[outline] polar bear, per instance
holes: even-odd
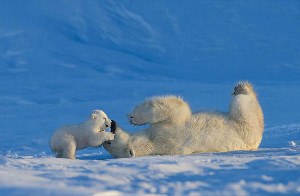
[[[70,125],[62,127],[56,130],[53,135],[51,139],[50,144],[52,151],[56,153],[56,158],[64,158],[75,159],[75,151],[79,149],[90,147],[97,147],[102,145],[104,141],[110,140],[114,140],[114,134],[110,132],[105,132],[106,127],[111,127],[111,120],[107,116],[102,110],[93,110],[88,120],[80,124],[74,125]]]
[[[201,112],[192,114],[189,105],[179,97],[171,96],[164,96],[148,99],[143,103],[136,106],[132,113],[128,115],[129,121],[135,125],[149,124],[149,127],[141,131],[131,134],[123,130],[118,125],[115,131],[115,139],[112,141],[104,142],[104,148],[115,157],[127,157],[153,155],[182,155],[195,153],[212,152],[222,152],[238,150],[252,150],[257,149],[261,141],[264,128],[264,124],[263,113],[255,92],[252,86],[249,82],[238,82],[234,88],[231,102],[229,112],[225,113],[217,112]]]

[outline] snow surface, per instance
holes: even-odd
[[[98,1],[94,0],[20,1],[1,1],[0,16],[0,195],[225,195],[252,195],[285,194],[296,195],[300,194],[300,15],[300,1],[206,1]],[[183,156],[158,156],[127,159],[114,159],[102,148],[91,148],[77,152],[77,160],[55,159],[47,143],[54,130],[61,125],[82,122],[92,110],[98,108],[104,110],[110,118],[114,119],[124,128],[133,132],[139,129],[128,124],[126,115],[135,105],[146,97],[156,95],[173,94],[182,96],[191,106],[194,111],[205,110],[227,110],[233,85],[239,80],[248,80],[254,84],[265,114],[265,131],[260,149],[256,151],[242,151],[223,153],[208,153]]]

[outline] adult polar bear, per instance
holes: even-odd
[[[155,155],[180,155],[205,152],[222,152],[238,150],[250,150],[257,149],[261,141],[264,128],[263,112],[262,111],[256,95],[251,84],[247,82],[239,82],[234,89],[233,96],[228,113],[213,113],[203,112],[192,114],[189,105],[180,98],[172,96],[157,97],[147,100],[143,103],[136,106],[132,113],[128,116],[131,123],[137,125],[150,124],[150,127],[146,129],[130,135],[119,127],[115,128],[115,139],[104,143],[104,147],[115,157],[125,157]]]

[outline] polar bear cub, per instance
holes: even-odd
[[[52,151],[56,153],[56,158],[64,158],[75,159],[75,151],[81,149],[89,147],[97,147],[102,145],[104,141],[113,140],[114,138],[114,134],[110,132],[105,132],[105,128],[111,127],[111,120],[107,116],[102,110],[94,110],[86,121],[79,124],[63,126],[55,131],[51,139],[50,144]]]

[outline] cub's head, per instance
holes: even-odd
[[[133,157],[134,155],[134,153],[132,149],[129,144],[130,136],[128,133],[124,132],[121,128],[117,126],[116,122],[113,120],[112,119],[111,127],[112,133],[115,133],[114,140],[104,142],[103,145],[106,150],[114,157],[119,158],[126,158]]]
[[[100,131],[105,131],[106,128],[111,127],[111,121],[107,116],[102,110],[100,110],[96,109],[98,110],[93,110],[90,116],[90,120],[95,123],[96,126],[100,128]]]

